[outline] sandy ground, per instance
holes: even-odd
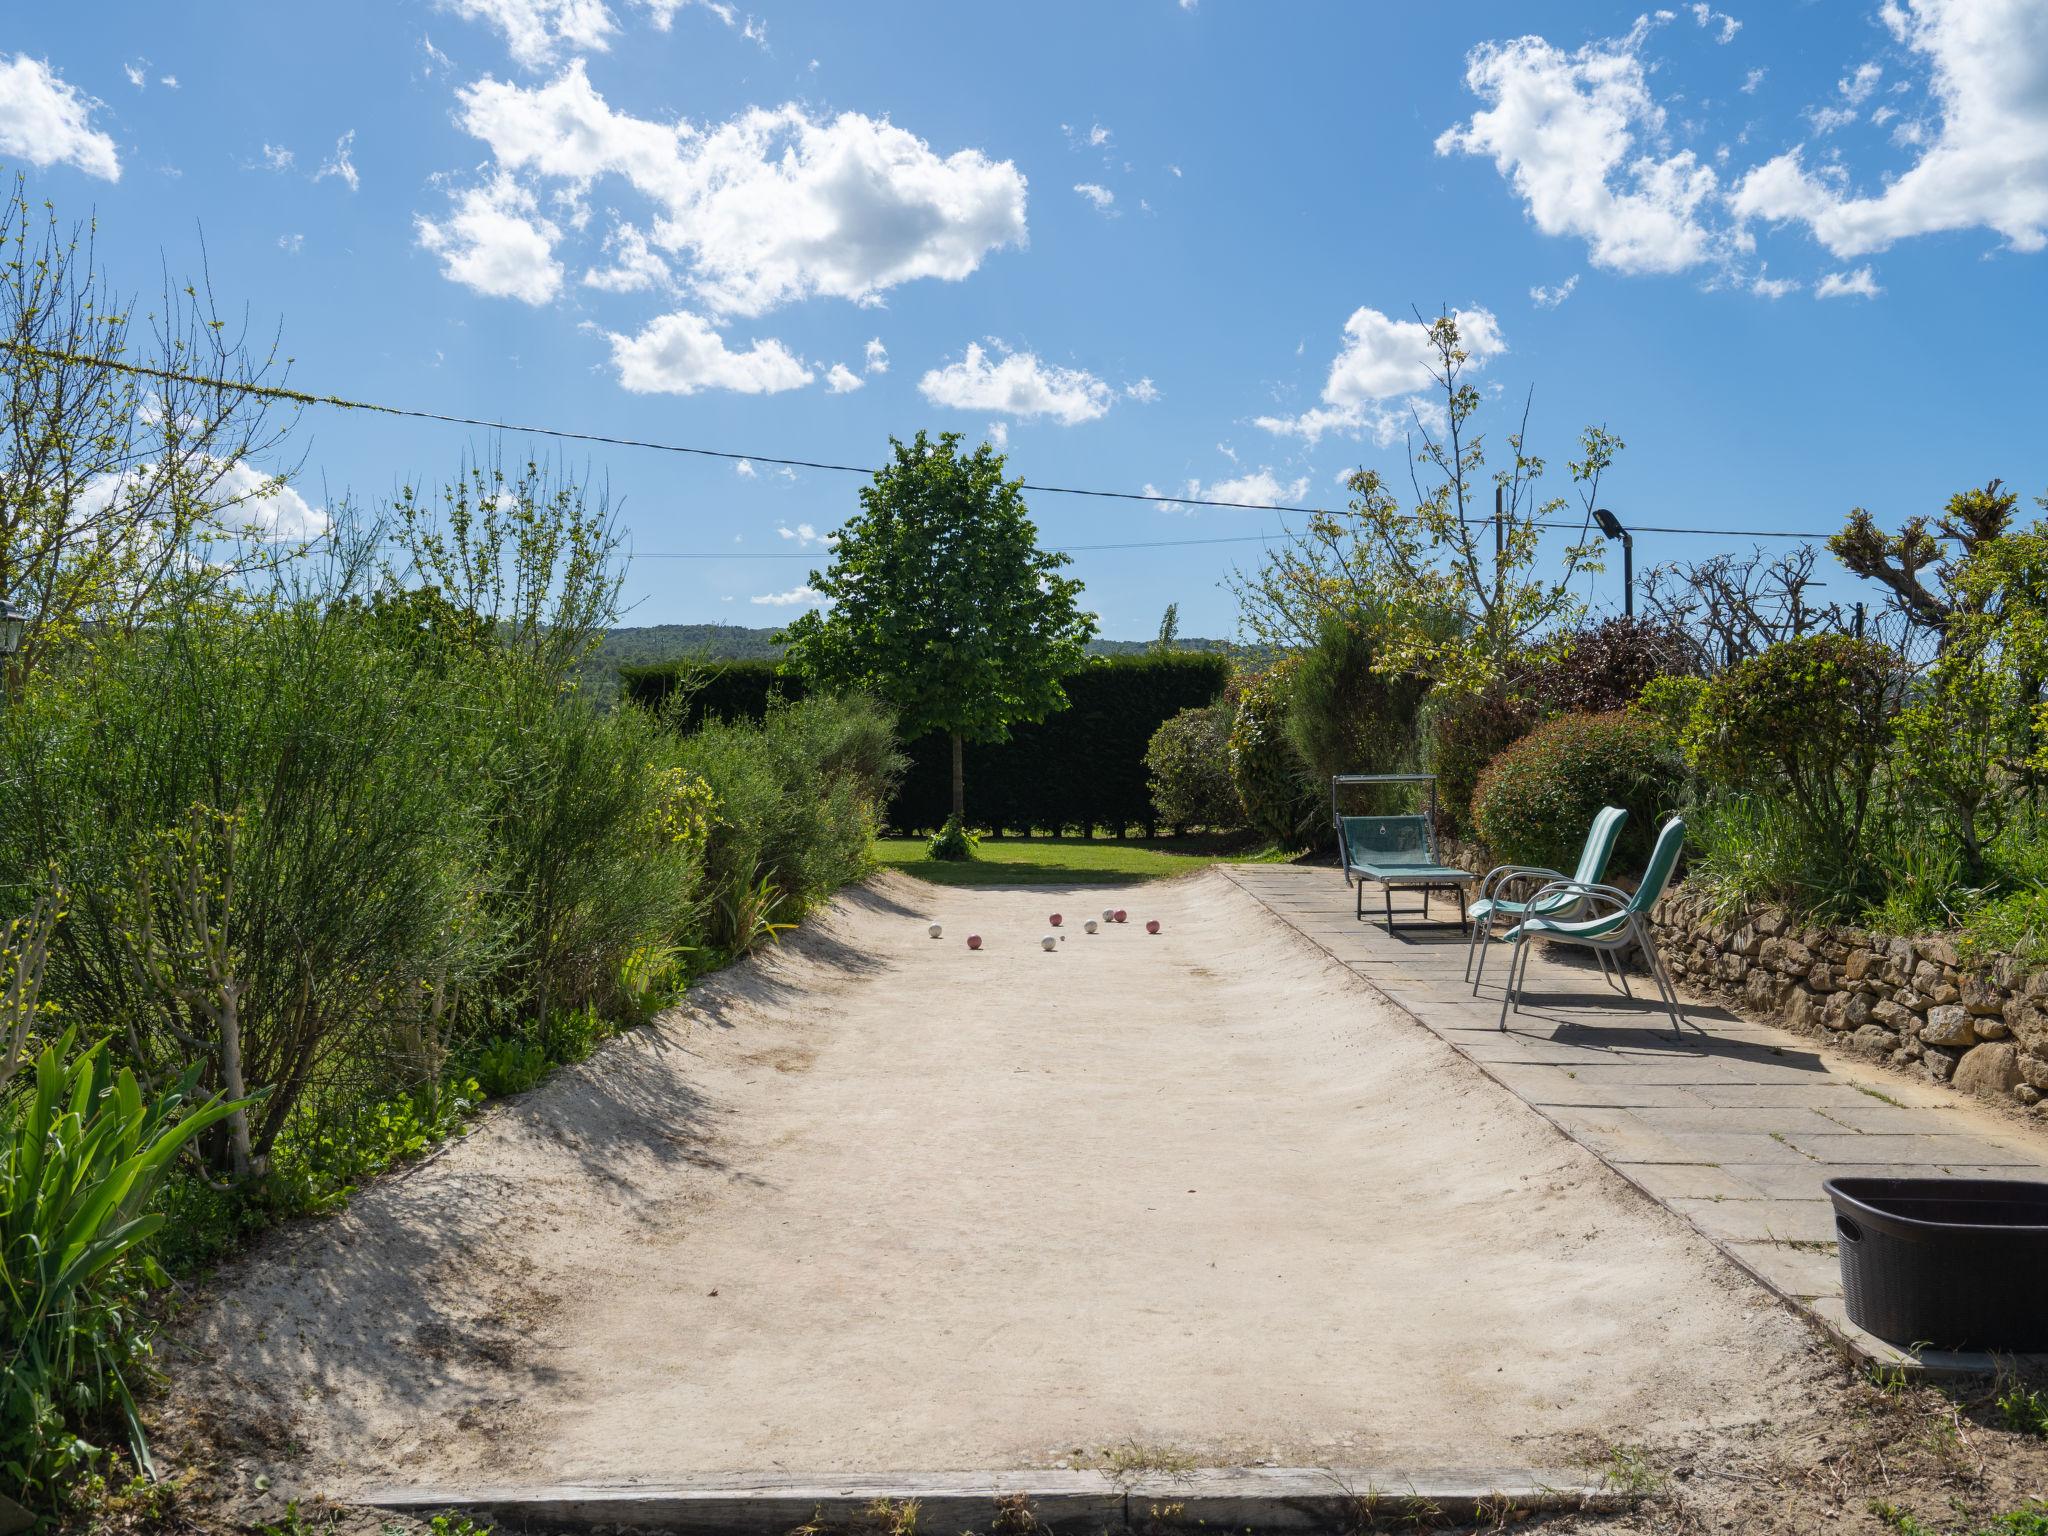
[[[1552,1466],[1616,1443],[1749,1435],[1810,1399],[1830,1369],[1805,1329],[1698,1238],[1213,873],[1113,894],[1134,920],[1091,938],[1078,920],[1110,899],[1103,891],[942,890],[894,875],[849,892],[780,948],[701,985],[687,1008],[507,1105],[429,1164],[368,1189],[343,1216],[282,1235],[225,1273],[179,1333],[179,1407],[211,1422],[247,1477],[266,1470],[279,1488],[344,1495],[365,1485],[647,1480],[726,1470],[931,1470],[1055,1464],[1118,1442],[1171,1448],[1205,1463]],[[1054,906],[1070,918],[1059,953],[1037,945]]]

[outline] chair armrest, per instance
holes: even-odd
[[[1502,865],[1494,868],[1485,875],[1482,881],[1479,894],[1481,898],[1489,896],[1494,890],[1497,882],[1503,886],[1511,884],[1517,880],[1539,878],[1549,881],[1560,881],[1568,878],[1559,871],[1538,866],[1514,865]]]

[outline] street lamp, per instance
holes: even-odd
[[[10,600],[0,598],[0,658],[10,657],[18,652],[28,618],[27,612]]]
[[[1595,508],[1592,515],[1602,535],[1611,540],[1619,539],[1623,545],[1624,568],[1624,599],[1626,616],[1633,618],[1633,535],[1622,526],[1615,514],[1605,508]]]

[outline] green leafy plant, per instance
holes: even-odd
[[[1236,688],[1228,747],[1231,782],[1250,826],[1259,834],[1285,846],[1298,847],[1315,836],[1321,820],[1320,799],[1308,781],[1305,768],[1285,733],[1285,723],[1299,658],[1288,657],[1261,672],[1242,678]]]
[[[200,1066],[192,1066],[164,1091],[146,1096],[132,1071],[109,1065],[105,1041],[77,1053],[69,1031],[34,1056],[29,1090],[14,1103],[0,1150],[0,1412],[0,1465],[30,1498],[50,1499],[60,1479],[86,1470],[104,1454],[89,1438],[110,1413],[119,1415],[138,1465],[149,1468],[148,1448],[135,1407],[133,1375],[147,1364],[150,1337],[137,1303],[146,1284],[164,1278],[143,1247],[165,1218],[147,1208],[152,1191],[179,1148],[241,1106],[199,1093]]]
[[[2048,1391],[2014,1383],[1997,1397],[1996,1404],[2006,1429],[2038,1438],[2048,1439]]]
[[[957,862],[974,859],[977,855],[979,839],[976,833],[966,826],[958,815],[951,815],[928,841],[926,849],[927,857],[938,860]]]
[[[1474,815],[1482,837],[1499,861],[1567,869],[1573,866],[1595,814],[1605,805],[1618,805],[1631,811],[1615,859],[1617,871],[1643,859],[1664,814],[1674,808],[1683,787],[1683,767],[1669,745],[1635,727],[1625,712],[1593,715],[1568,715],[1546,722],[1501,754],[1484,772],[1474,794]]]
[[[1200,708],[1184,709],[1161,724],[1148,745],[1145,758],[1151,799],[1162,823],[1181,831],[1198,827],[1224,832],[1242,825],[1244,814],[1230,780],[1228,748],[1230,717],[1226,706],[1218,704]]]
[[[1712,680],[1698,702],[1687,743],[1697,767],[1709,783],[1780,799],[1802,828],[1807,846],[1831,850],[1839,868],[1835,883],[1863,892],[1872,884],[1864,835],[1875,801],[1879,772],[1893,738],[1893,714],[1899,686],[1898,658],[1884,646],[1839,635],[1817,635],[1779,643]]]
[[[1682,745],[1689,739],[1700,700],[1707,687],[1707,679],[1686,674],[1665,674],[1651,678],[1627,707],[1632,716],[1660,732],[1675,745]]]
[[[1286,737],[1314,783],[1325,783],[1334,774],[1398,772],[1410,766],[1416,753],[1418,714],[1429,684],[1417,673],[1396,671],[1383,661],[1393,621],[1384,608],[1326,612],[1320,621],[1314,645],[1302,654],[1294,673],[1285,720]]]
[[[1473,816],[1473,794],[1486,767],[1505,750],[1528,734],[1542,719],[1542,710],[1534,701],[1512,691],[1505,682],[1497,682],[1475,692],[1431,697],[1426,706],[1425,740],[1429,769],[1436,775],[1439,811],[1457,831],[1469,837],[1479,831]]]
[[[475,1057],[474,1075],[483,1092],[494,1099],[523,1092],[535,1086],[546,1073],[550,1065],[546,1049],[538,1042],[512,1037],[505,1037],[485,1042]]]

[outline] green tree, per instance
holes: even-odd
[[[1070,557],[1041,549],[1017,480],[1004,479],[1004,459],[985,443],[963,456],[958,433],[944,433],[935,443],[922,431],[909,444],[892,438],[893,459],[860,493],[861,509],[842,526],[829,571],[811,573],[810,583],[832,609],[807,613],[784,632],[785,666],[821,690],[871,692],[896,707],[905,738],[936,730],[952,738],[952,815],[965,818],[963,741],[1005,741],[1013,724],[1040,721],[1066,705],[1061,677],[1082,665],[1096,621],[1077,607],[1082,583],[1059,573]]]
[[[1178,643],[1179,632],[1178,609],[1177,602],[1169,602],[1165,608],[1154,647],[1156,651],[1165,652],[1175,649]]]

